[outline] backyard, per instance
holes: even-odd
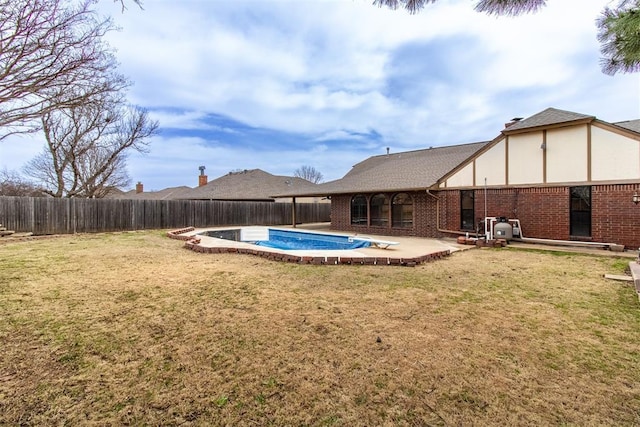
[[[248,255],[195,253],[159,231],[66,236],[0,244],[0,425],[282,425],[347,426],[502,425],[639,425],[640,417],[640,304],[632,284],[605,279],[604,273],[623,274],[629,259],[512,249],[474,249],[413,268],[382,266],[317,266],[275,262]]]

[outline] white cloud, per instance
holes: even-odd
[[[161,123],[163,128],[174,128],[186,130],[203,130],[220,129],[206,123],[207,114],[199,111],[180,111],[154,110],[149,113],[151,118]]]
[[[233,170],[258,168],[277,175],[292,175],[296,169],[303,165],[310,165],[322,172],[326,180],[339,178],[347,172],[343,163],[345,160],[348,168],[362,159],[362,153],[356,150],[343,150],[331,153],[329,147],[324,144],[318,144],[283,150],[274,149],[259,153],[244,147],[216,146],[201,138],[189,138],[179,137],[173,138],[155,137],[151,145],[151,151],[147,154],[134,153],[129,158],[129,171],[133,182],[141,181],[145,186],[145,191],[159,190],[164,188],[184,185],[194,187],[198,183],[199,166],[204,165],[210,181]],[[333,157],[339,155],[342,162],[336,162]]]
[[[637,75],[604,76],[599,69],[595,19],[608,0],[555,0],[537,14],[501,19],[476,13],[468,0],[439,0],[416,15],[372,6],[370,0],[256,1],[146,0],[144,11],[133,7],[121,14],[117,4],[98,2],[103,11],[111,13],[123,31],[109,36],[125,74],[135,82],[129,100],[148,109],[172,135],[154,139],[149,156],[131,155],[130,164],[132,179],[152,180],[149,188],[195,183],[199,164],[205,161],[211,177],[236,169],[261,168],[274,173],[289,174],[302,164],[312,164],[330,179],[341,177],[354,164],[390,145],[393,151],[491,139],[511,117],[530,115],[550,106],[594,115],[609,121],[639,117],[640,83]],[[222,131],[231,134],[235,129],[211,124],[211,115],[226,117],[249,126],[300,135],[298,146],[282,145],[277,140],[255,141],[249,146],[264,145],[258,155],[248,146],[221,145],[212,138],[182,138],[174,135],[180,131]],[[329,141],[345,141],[340,151]],[[5,162],[2,150],[6,143],[0,143],[0,162]]]

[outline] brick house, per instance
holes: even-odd
[[[605,122],[593,116],[550,108],[525,119],[514,119],[491,141],[373,156],[357,164],[341,179],[320,185],[312,192],[297,192],[295,196],[331,196],[332,229],[372,234],[441,237],[477,232],[484,217],[503,217],[520,220],[521,237],[554,240],[611,243],[634,249],[640,247],[640,205],[634,204],[634,194],[640,194],[640,120],[614,123]]]

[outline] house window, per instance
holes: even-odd
[[[356,225],[367,225],[367,198],[363,195],[355,195],[351,200],[351,224]]]
[[[372,197],[370,202],[371,224],[373,226],[387,226],[389,219],[389,205],[387,196],[383,194],[377,194]]]
[[[570,235],[578,237],[591,237],[591,187],[589,186],[570,187]]]
[[[460,194],[461,220],[460,225],[461,230],[475,230],[475,221],[474,198],[474,190],[461,190]]]
[[[392,227],[409,228],[413,227],[413,199],[406,193],[399,193],[394,196],[392,200]]]

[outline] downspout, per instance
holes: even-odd
[[[473,235],[478,238],[478,233],[472,233],[455,230],[449,230],[440,228],[440,198],[437,196],[431,193],[430,189],[426,189],[426,194],[432,197],[436,200],[436,223],[437,231],[444,233],[462,235]]]

